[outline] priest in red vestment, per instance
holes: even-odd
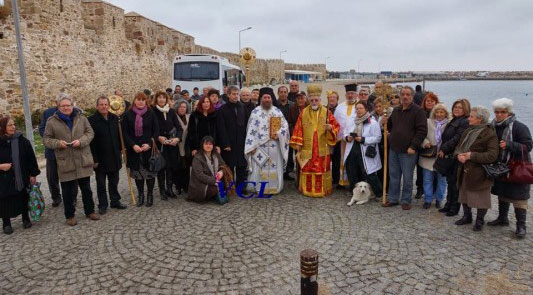
[[[325,106],[321,105],[321,97],[322,87],[316,84],[312,84],[307,87],[310,105],[305,108],[299,116],[290,141],[290,146],[297,151],[296,158],[299,164],[300,169],[299,182],[299,189],[305,196],[316,197],[323,197],[332,193],[332,180],[331,169],[330,148],[335,146],[340,126],[331,112]]]

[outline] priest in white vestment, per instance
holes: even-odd
[[[355,121],[356,115],[355,109],[355,105],[358,99],[357,84],[349,84],[345,85],[346,93],[346,99],[344,103],[339,104],[335,110],[334,116],[340,126],[337,140],[341,141],[341,145],[340,170],[339,186],[348,187],[349,185],[346,169],[344,161],[344,154],[350,152],[346,150],[347,141],[343,137],[344,129]]]
[[[279,194],[283,188],[283,175],[287,163],[290,137],[288,124],[281,111],[277,107],[273,106],[271,97],[272,89],[265,87],[260,90],[260,105],[253,110],[248,121],[247,132],[245,143],[245,155],[248,161],[248,168],[249,170],[248,181],[256,183],[255,190],[258,193],[263,185],[264,188],[263,194]]]

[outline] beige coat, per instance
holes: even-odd
[[[48,119],[43,137],[43,144],[48,148],[54,150],[57,162],[58,175],[60,182],[65,182],[87,177],[93,175],[93,159],[89,145],[94,136],[93,130],[87,118],[80,114],[76,115],[73,122],[73,127],[70,131],[64,121],[60,119],[58,115],[55,114]],[[59,148],[61,139],[69,143],[75,140],[79,140],[81,144],[78,148],[70,147],[63,149]]]
[[[430,119],[427,119],[427,123],[428,129],[427,135],[422,144],[422,148],[424,145],[428,143],[432,145],[432,146],[436,145],[436,141],[435,136],[436,128],[434,120]],[[423,168],[428,170],[433,171],[433,166],[436,160],[436,156],[432,158],[429,158],[420,156],[419,159],[419,165]],[[442,128],[443,132],[447,124],[445,124]]]

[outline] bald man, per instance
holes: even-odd
[[[299,91],[299,85],[297,81],[291,81],[289,85],[289,87],[288,100],[294,103],[296,103],[296,98]]]

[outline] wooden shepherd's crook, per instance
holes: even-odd
[[[384,143],[384,155],[383,174],[384,172],[383,181],[382,200],[382,204],[386,203],[387,182],[388,168],[388,135],[387,122],[384,125],[384,133],[383,137]],[[389,115],[387,110],[385,110],[385,114],[387,115],[387,120]]]
[[[130,190],[131,200],[133,205],[136,205],[136,198],[134,193],[132,181],[131,180],[130,171],[127,167],[127,159],[125,146],[123,136],[121,125],[121,120],[119,120],[119,135],[121,142],[121,151],[123,158],[123,160],[125,167],[127,175],[129,190]]]

